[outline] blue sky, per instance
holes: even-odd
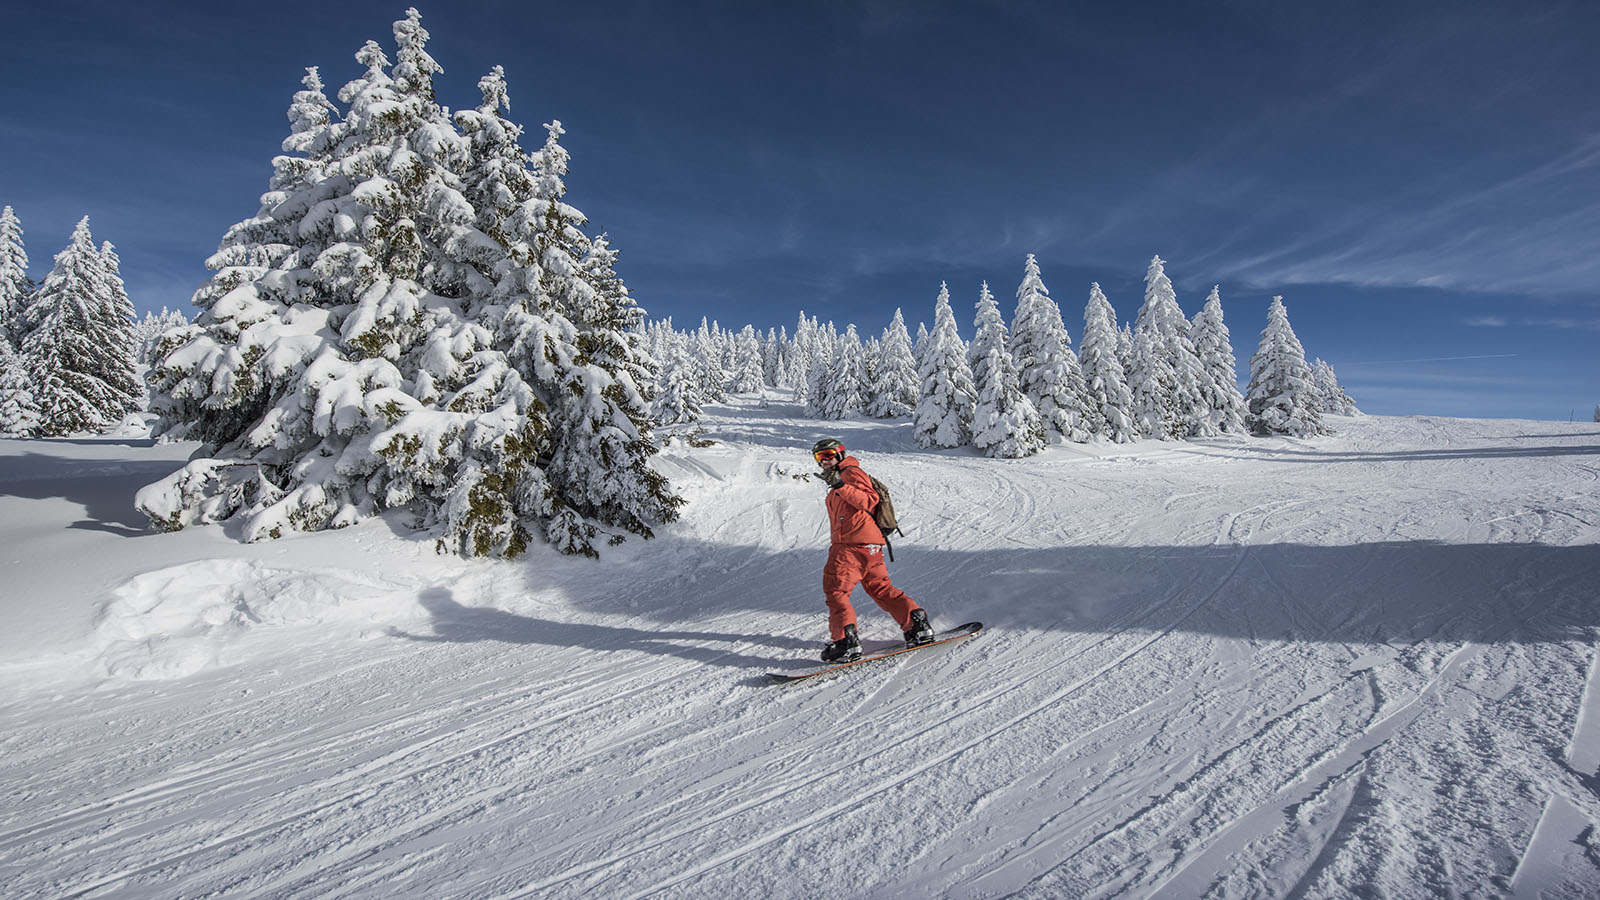
[[[514,119],[531,129],[560,118],[573,159],[569,198],[622,250],[620,270],[651,315],[791,328],[799,310],[876,333],[900,306],[910,322],[929,321],[940,281],[948,281],[966,336],[981,280],[1008,300],[1033,252],[1076,341],[1090,281],[1099,281],[1124,320],[1138,311],[1147,261],[1160,253],[1191,316],[1218,283],[1243,375],[1273,295],[1282,293],[1307,354],[1328,359],[1366,412],[1589,420],[1600,395],[1600,52],[1599,2],[934,2],[466,2],[418,6],[440,64],[439,101],[454,108],[477,104],[476,80],[494,64],[506,66]],[[119,248],[130,293],[140,310],[182,305],[207,274],[202,264],[229,225],[256,212],[304,66],[319,65],[331,92],[362,71],[352,56],[367,38],[388,46],[406,3],[126,4],[61,0],[7,9],[0,124],[0,198],[21,216],[35,277],[42,277],[79,216]]]

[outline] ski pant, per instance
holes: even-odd
[[[920,607],[915,601],[892,584],[885,564],[882,545],[858,544],[833,544],[823,574],[823,587],[828,614],[831,640],[843,639],[845,626],[857,624],[857,617],[849,597],[856,585],[861,584],[870,598],[896,621],[903,630],[909,628],[911,613]]]

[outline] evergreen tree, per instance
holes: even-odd
[[[1220,286],[1214,286],[1203,308],[1193,319],[1191,335],[1204,375],[1200,380],[1200,389],[1209,413],[1211,430],[1224,433],[1244,433],[1244,399],[1238,388],[1234,355],[1229,331],[1224,323],[1220,297]]]
[[[1037,411],[1022,391],[1014,362],[1008,348],[1008,331],[992,294],[984,281],[976,307],[975,336],[967,351],[976,393],[972,425],[972,444],[989,456],[1011,458],[1033,455],[1046,447],[1046,435]]]
[[[398,49],[394,67],[371,41],[356,55],[367,71],[339,91],[347,114],[338,122],[313,69],[290,109],[291,132],[258,215],[230,229],[209,264],[217,273],[195,296],[201,312],[192,326],[163,336],[151,377],[161,430],[205,441],[204,456],[139,494],[139,506],[164,529],[244,514],[246,539],[346,525],[387,507],[410,506],[443,531],[442,544],[472,554],[516,555],[540,532],[561,551],[591,555],[601,526],[649,536],[649,522],[671,521],[680,502],[647,463],[655,452],[646,393],[620,331],[638,316],[604,276],[611,260],[580,233],[583,217],[563,201],[566,160],[555,122],[532,170],[519,172],[518,128],[498,119],[508,104],[499,70],[480,82],[484,104],[452,121],[434,99],[433,76],[441,70],[425,49],[428,35],[413,9],[393,28]]]
[[[579,262],[591,251],[591,243],[580,228],[587,221],[582,213],[564,201],[566,190],[564,180],[569,171],[571,157],[558,140],[566,132],[558,120],[545,125],[547,136],[544,146],[532,156],[531,162],[536,181],[535,202],[526,227],[530,245],[537,254],[541,273],[540,291],[555,310],[584,331],[602,315],[599,295],[582,275]]]
[[[1321,400],[1312,381],[1312,373],[1305,360],[1303,347],[1293,331],[1281,296],[1273,298],[1258,348],[1250,360],[1251,380],[1246,394],[1247,424],[1258,434],[1280,434],[1305,437],[1328,433],[1321,419]]]
[[[292,131],[282,144],[286,153],[275,158],[268,191],[261,196],[258,214],[229,228],[206,265],[216,273],[195,294],[192,301],[206,311],[241,286],[251,286],[217,312],[233,329],[242,330],[266,318],[269,306],[246,304],[247,299],[288,304],[311,298],[295,278],[266,279],[268,271],[290,272],[316,259],[304,235],[330,223],[334,189],[339,183],[322,176],[338,132],[332,122],[333,106],[324,94],[317,67],[310,67],[302,81],[305,89],[295,94],[288,113]],[[299,226],[314,207],[317,212],[303,233]],[[350,233],[352,226],[341,219],[341,232]]]
[[[1355,416],[1361,414],[1354,401],[1346,392],[1340,383],[1331,365],[1318,358],[1312,363],[1312,379],[1321,402],[1321,411],[1327,414],[1345,416]]]
[[[649,354],[642,337],[644,314],[616,269],[620,253],[611,245],[609,236],[602,233],[590,242],[587,254],[580,263],[580,275],[594,291],[596,298],[596,313],[590,321],[579,324],[579,346],[590,362],[601,367],[615,380],[628,382],[632,390],[640,394],[646,406],[653,402],[655,385],[659,377],[659,362]],[[646,427],[650,417],[644,417],[639,424]]]
[[[795,402],[803,408],[809,406],[810,396],[809,380],[815,331],[815,322],[807,317],[803,309],[799,314],[796,330],[791,341],[786,360],[786,381],[795,391]]]
[[[69,245],[55,257],[54,266],[29,306],[22,349],[31,378],[38,419],[34,432],[43,437],[103,431],[138,407],[141,395],[134,377],[131,353],[131,319],[119,323],[114,319],[126,298],[111,258],[95,249],[86,217],[76,225]]]
[[[21,355],[13,350],[8,341],[0,341],[0,437],[28,437],[36,432],[38,424],[38,416],[33,397],[29,375]]]
[[[96,312],[98,323],[96,331],[101,342],[101,369],[96,375],[126,398],[124,414],[142,406],[147,391],[137,376],[138,348],[135,333],[135,312],[120,273],[120,260],[112,244],[108,241],[102,243],[100,251],[102,284],[99,294],[104,300]]]
[[[720,342],[708,320],[703,317],[699,329],[692,335],[690,351],[697,389],[697,397],[700,403],[727,401],[728,376],[722,362]]]
[[[777,330],[770,327],[762,343],[762,372],[765,386],[776,388],[781,386],[783,348],[786,341],[786,334],[780,335]]]
[[[845,333],[838,338],[833,361],[830,367],[824,414],[824,418],[836,420],[862,413],[866,405],[865,393],[867,388],[865,365],[865,350],[853,324],[848,324]]]
[[[692,367],[682,347],[674,347],[665,355],[666,362],[662,370],[662,383],[655,400],[655,420],[662,424],[685,424],[698,420],[701,415]]]
[[[965,445],[970,442],[976,391],[965,345],[959,335],[946,284],[942,283],[935,305],[935,323],[925,342],[924,354],[919,362],[918,374],[921,385],[921,396],[913,418],[913,433],[919,445],[928,448],[951,448]]]
[[[496,267],[507,262],[507,250],[527,255],[532,249],[517,242],[516,227],[524,224],[528,214],[522,209],[538,193],[534,174],[527,166],[528,155],[519,144],[524,129],[502,114],[510,109],[509,91],[502,66],[495,66],[478,83],[482,102],[474,109],[458,111],[453,118],[466,144],[466,163],[461,179],[461,193],[475,213],[470,227],[452,228],[448,235],[452,258],[460,261],[446,284],[439,285],[441,294],[472,299],[466,319],[483,319],[481,306],[489,300],[498,277]]]
[[[552,446],[545,473],[561,504],[546,531],[558,549],[593,556],[591,520],[650,538],[650,522],[672,521],[682,500],[669,492],[667,482],[648,463],[659,450],[651,433],[652,417],[646,386],[654,383],[653,363],[636,349],[630,334],[641,314],[610,266],[615,257],[606,242],[598,250],[579,228],[587,219],[565,201],[564,177],[568,170],[568,154],[557,142],[563,130],[558,120],[545,126],[549,136],[543,149],[532,158],[537,177],[534,200],[525,207],[532,213],[513,226],[512,233],[524,239],[538,261],[539,281],[525,283],[532,302],[524,307],[558,327],[564,318],[572,332],[570,359],[551,339],[553,331],[541,328],[520,332],[513,344],[513,358],[530,362],[551,418]],[[538,348],[552,368],[546,374],[536,357],[518,348]],[[529,333],[539,336],[538,345],[523,341]]]
[[[22,318],[29,298],[35,287],[28,275],[28,259],[24,246],[20,221],[10,206],[5,206],[0,212],[0,338],[15,348],[20,347],[23,330]]]
[[[1131,419],[1132,399],[1118,349],[1121,332],[1117,329],[1115,312],[1097,283],[1093,283],[1084,314],[1085,324],[1081,360],[1090,414],[1090,428],[1094,434],[1117,443],[1129,442],[1137,439],[1138,432]]]
[[[807,395],[806,414],[814,418],[828,419],[834,404],[830,396],[834,389],[834,370],[839,351],[839,339],[833,323],[829,322],[826,327],[817,329],[813,336],[810,368],[807,374]]]
[[[870,381],[872,396],[867,412],[875,418],[896,418],[910,416],[915,410],[920,394],[920,387],[911,342],[901,310],[897,308],[895,315],[880,341],[877,366],[874,375]]]
[[[1047,434],[1066,440],[1082,442],[1091,438],[1086,386],[1078,358],[1074,353],[1057,304],[1049,295],[1034,255],[1027,254],[1024,276],[1017,290],[1017,305],[1010,347],[1023,391],[1035,407]]]
[[[738,335],[735,341],[735,359],[728,386],[728,392],[734,394],[755,394],[761,390],[764,382],[760,346],[753,327],[747,325]]]
[[[1214,433],[1200,387],[1203,372],[1188,333],[1188,321],[1178,304],[1171,282],[1164,272],[1164,261],[1157,255],[1152,260],[1146,276],[1146,296],[1134,328],[1132,352],[1127,363],[1128,384],[1134,400],[1134,421],[1144,435],[1163,440],[1177,440]]]
[[[161,338],[167,331],[177,328],[181,329],[189,324],[189,318],[180,310],[170,310],[164,306],[160,313],[147,313],[145,318],[134,326],[133,337],[136,361],[142,365],[150,365],[154,359],[154,352]]]

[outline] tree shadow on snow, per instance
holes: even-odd
[[[1085,545],[952,551],[922,548],[904,539],[889,567],[895,583],[928,609],[937,627],[978,619],[991,628],[1063,636],[1125,632],[1210,634],[1249,642],[1287,640],[1363,645],[1445,642],[1532,643],[1592,640],[1600,624],[1600,547],[1527,544],[1455,544],[1402,540],[1343,546],[1286,544],[1122,547]],[[663,632],[622,628],[615,634],[590,633],[583,627],[505,620],[498,624],[543,642],[592,646],[704,639],[760,640],[752,637],[674,631],[676,623],[731,617],[750,622],[753,631],[794,632],[810,628],[817,642],[825,639],[825,614],[819,580],[827,548],[768,549],[708,544],[663,537],[594,577],[631,584],[626,596],[561,577],[573,606],[591,612],[659,622]],[[897,626],[857,588],[852,598],[860,617],[862,640],[899,636]],[[528,570],[530,589],[549,585],[552,573],[544,566]],[[666,650],[698,660],[708,651]]]
[[[1478,459],[1519,459],[1549,457],[1588,456],[1600,457],[1600,445],[1581,446],[1557,445],[1532,447],[1512,447],[1494,446],[1481,448],[1425,449],[1383,452],[1298,450],[1278,448],[1236,447],[1224,452],[1209,451],[1198,447],[1183,447],[1188,452],[1200,455],[1235,458],[1250,457],[1261,462],[1308,463],[1381,463]]]
[[[704,437],[717,441],[737,441],[769,446],[781,450],[790,447],[798,463],[810,465],[810,447],[815,440],[825,437],[840,439],[849,449],[874,453],[979,456],[979,452],[968,447],[952,450],[923,448],[916,443],[906,418],[882,419],[854,416],[839,420],[805,422],[805,430],[797,430],[796,419],[801,418],[800,410],[792,404],[775,404],[765,410],[755,407],[739,408],[739,420],[719,420],[697,423],[692,427],[703,430]]]
[[[106,436],[102,437],[56,438],[37,438],[31,439],[44,443],[53,443],[80,446],[121,446],[145,449],[155,447],[159,443],[156,439],[148,437],[117,437]]]
[[[184,466],[183,460],[140,461],[69,459],[28,452],[8,463],[7,472],[16,474],[15,480],[0,480],[0,495],[37,500],[60,499],[83,506],[87,518],[71,524],[70,528],[102,531],[125,537],[137,537],[155,534],[147,518],[134,507],[134,498],[137,491]]]
[[[420,642],[464,643],[489,642],[568,648],[582,648],[600,652],[630,651],[675,657],[711,665],[742,669],[776,666],[812,644],[795,639],[759,634],[737,634],[701,631],[651,630],[587,623],[560,622],[489,608],[463,606],[447,588],[435,587],[423,591],[417,599],[431,617],[432,634],[419,635],[392,628],[392,635]],[[752,655],[736,649],[753,644],[789,651],[789,655],[774,657]]]

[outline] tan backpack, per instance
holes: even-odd
[[[888,552],[889,560],[893,562],[894,556],[889,537],[891,532],[903,536],[899,526],[896,513],[889,489],[883,482],[862,470],[866,474],[879,498],[879,502],[873,509],[874,520],[883,535]],[[860,466],[850,466],[859,470]]]

